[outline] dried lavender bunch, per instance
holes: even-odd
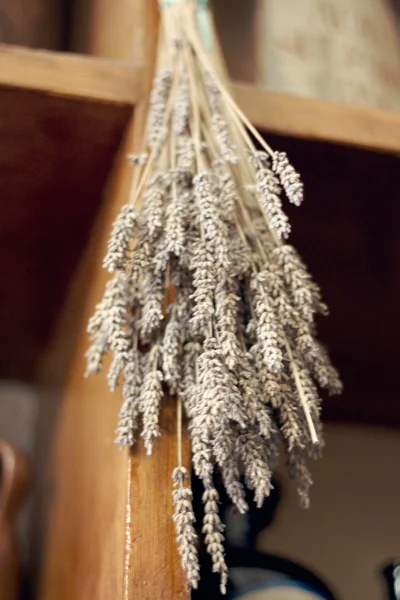
[[[122,448],[132,446],[139,435],[149,455],[160,434],[159,419],[164,390],[177,397],[178,417],[177,435],[180,449],[183,406],[191,439],[193,468],[204,484],[204,541],[225,593],[228,575],[223,550],[223,525],[218,514],[218,494],[213,483],[214,472],[219,470],[228,494],[239,511],[246,512],[245,486],[253,490],[255,503],[260,507],[271,489],[271,478],[280,445],[284,448],[288,469],[298,489],[301,505],[308,506],[311,479],[306,460],[320,453],[323,443],[320,418],[321,402],[319,387],[338,394],[343,386],[326,350],[317,339],[315,315],[328,313],[320,292],[295,248],[287,242],[291,227],[283,206],[283,196],[298,207],[303,199],[303,183],[285,153],[272,150],[254,129],[229,96],[219,64],[205,51],[196,23],[196,2],[166,3],[162,13],[158,72],[155,77],[142,153],[129,157],[137,173],[131,204],[123,207],[113,226],[103,266],[113,274],[88,326],[90,337],[87,374],[100,373],[106,353],[114,354],[107,377],[112,390],[121,384],[123,400],[116,441]],[[173,494],[178,544],[190,587],[198,586],[199,574],[191,491],[187,484],[188,475],[178,455]],[[256,138],[262,150],[253,145]]]

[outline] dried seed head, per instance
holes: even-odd
[[[215,196],[213,192],[213,182],[210,172],[201,172],[193,179],[195,200],[197,204],[199,212],[199,218],[204,235],[205,240],[213,253],[216,266],[225,269],[229,268],[230,264],[228,246],[228,230],[227,226],[222,219]]]
[[[190,100],[188,76],[187,73],[184,73],[179,88],[177,99],[174,108],[174,130],[177,136],[182,136],[185,132],[189,125],[190,105]]]
[[[211,119],[211,126],[214,132],[216,140],[220,148],[223,159],[232,164],[237,164],[239,159],[236,153],[235,143],[233,143],[231,134],[228,123],[224,118],[222,114],[218,112],[214,112]]]
[[[147,120],[147,139],[149,147],[153,148],[160,139],[162,135],[162,131],[164,124],[164,117],[166,109],[167,99],[169,95],[173,79],[173,75],[171,71],[165,70],[155,77],[153,84],[153,88],[150,100],[150,107]]]
[[[208,325],[214,313],[214,305],[213,300],[214,296],[215,266],[212,252],[205,243],[199,239],[193,244],[192,251],[191,263],[190,267],[193,272],[193,283],[194,291],[192,295],[193,303],[193,312],[191,322],[195,331],[199,332]]]
[[[283,270],[284,278],[287,289],[293,303],[303,318],[308,322],[312,322],[314,314],[318,312],[325,314],[327,313],[327,306],[322,302],[319,288],[313,281],[306,267],[294,247],[286,244],[276,248],[273,252],[273,256]]]
[[[239,513],[244,514],[248,511],[248,505],[246,501],[244,488],[240,480],[240,471],[239,471],[237,458],[232,453],[224,463],[221,468],[221,472],[225,488],[229,497]]]
[[[149,271],[143,281],[143,302],[141,318],[139,325],[140,327],[140,337],[143,342],[147,342],[157,331],[164,317],[163,312],[164,297],[165,293],[164,286],[164,278]]]
[[[268,464],[268,454],[264,443],[260,435],[253,429],[249,428],[248,433],[242,434],[237,438],[237,442],[238,451],[245,466],[245,472],[246,482],[249,488],[253,490],[255,494],[254,498],[258,507],[262,506],[266,497],[269,495],[272,488],[271,479],[272,474]]]
[[[163,395],[162,386],[163,377],[162,372],[157,369],[157,364],[160,353],[160,347],[154,346],[150,360],[152,363],[154,360],[154,366],[144,377],[139,401],[142,407],[143,413],[143,428],[142,435],[147,454],[151,456],[153,441],[160,436],[159,420],[160,404]]]
[[[303,200],[303,185],[301,181],[300,176],[289,162],[287,155],[283,152],[275,152],[273,156],[272,168],[279,176],[281,183],[290,202],[299,207]]]
[[[194,528],[195,517],[192,502],[193,498],[191,489],[183,486],[189,479],[189,474],[184,467],[177,467],[173,473],[174,488],[173,495],[173,502],[175,506],[174,518],[176,529],[179,551],[181,556],[182,566],[186,571],[189,584],[191,588],[196,589],[200,578],[200,568],[197,549],[197,535]]]
[[[279,238],[288,238],[291,228],[288,218],[282,210],[282,203],[280,198],[281,190],[278,179],[270,169],[268,156],[262,151],[250,156],[250,161],[254,164],[255,168],[257,184],[258,198],[261,207],[268,219],[268,224],[271,229],[275,230]]]
[[[224,538],[223,533],[224,527],[218,513],[218,504],[219,496],[217,491],[214,487],[210,487],[205,490],[202,498],[205,509],[203,521],[203,526],[202,530],[205,535],[205,541],[208,553],[210,554],[213,565],[213,572],[220,574],[220,590],[222,594],[226,594],[226,587],[228,579],[228,569],[225,560],[225,554],[223,544]]]
[[[281,348],[282,342],[282,335],[281,328],[268,296],[263,289],[258,279],[253,279],[252,286],[255,291],[254,304],[254,308],[256,319],[256,326],[257,338],[261,345],[265,364],[270,371],[274,373],[281,371],[283,368],[283,356]]]
[[[130,243],[134,235],[136,226],[138,219],[138,212],[130,205],[124,205],[114,223],[108,246],[108,251],[103,263],[103,267],[112,272],[118,269],[123,269],[126,265],[126,261]]]

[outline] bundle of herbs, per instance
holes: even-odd
[[[204,485],[205,514],[202,529],[215,572],[220,574],[222,594],[226,591],[227,575],[223,544],[223,526],[218,513],[218,493],[214,484],[214,471],[219,470],[227,492],[239,512],[247,511],[243,484],[254,491],[254,500],[260,507],[271,489],[271,475],[283,447],[290,474],[295,482],[303,505],[308,506],[311,478],[306,465],[306,455],[318,455],[323,444],[321,428],[319,387],[338,394],[342,383],[323,346],[316,340],[315,314],[328,312],[319,290],[295,248],[287,242],[291,226],[282,206],[285,198],[297,206],[303,201],[303,183],[284,152],[272,150],[237,106],[228,89],[210,16],[203,2],[186,0],[162,3],[157,71],[153,86],[142,153],[129,157],[135,169],[131,202],[122,208],[111,233],[104,266],[112,275],[87,329],[91,335],[87,374],[99,373],[106,353],[114,354],[107,376],[111,390],[122,385],[123,399],[116,441],[123,447],[132,446],[140,434],[149,455],[160,434],[159,416],[166,387],[177,400],[178,434],[181,439],[183,411],[190,431],[193,469]],[[190,480],[179,453],[173,477],[176,530],[182,561],[191,587],[198,587],[199,569]]]

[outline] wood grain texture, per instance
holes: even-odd
[[[108,275],[100,267],[110,226],[120,205],[125,201],[129,190],[130,173],[126,167],[125,153],[132,145],[131,134],[116,161],[116,167],[105,198],[104,210],[100,213],[86,254],[80,266],[75,288],[64,308],[60,323],[43,363],[39,377],[40,385],[60,395],[53,442],[54,451],[51,470],[48,531],[39,596],[40,600],[61,600],[95,598],[101,600],[123,597],[123,572],[128,454],[119,452],[113,441],[121,399],[118,393],[109,392],[104,375],[84,379],[85,362],[84,355],[88,344],[86,324],[96,302],[100,300]],[[65,344],[69,345],[70,353],[65,353]]]
[[[400,152],[400,113],[387,111],[374,108],[360,107],[321,100],[299,97],[294,95],[270,91],[248,85],[236,83],[233,87],[233,93],[239,105],[251,122],[263,131],[269,131],[291,137],[296,137],[312,140],[326,141],[387,152]]]
[[[107,61],[87,56],[28,49],[0,44],[0,93],[2,88],[16,88],[29,91],[36,91],[54,96],[61,96],[86,101],[112,104],[133,106],[136,102],[142,89],[142,80],[143,72],[136,60],[129,63]]]
[[[175,526],[172,517],[174,510],[172,499],[172,473],[177,464],[176,409],[176,400],[165,398],[161,421],[162,437],[156,442],[152,457],[146,457],[142,441],[133,454],[131,476],[131,522],[132,542],[128,591],[126,598],[132,600],[139,598],[143,600],[184,600],[190,597],[187,588],[184,574],[181,569],[179,556],[177,551]],[[183,461],[186,466],[190,466],[190,455],[189,442],[186,435],[183,444]]]
[[[90,5],[91,23],[88,34],[87,48],[89,53],[97,56],[117,60],[125,60],[152,68],[151,62],[153,58],[155,25],[158,11],[158,0],[119,0],[117,10],[114,3],[107,0],[86,0]],[[148,24],[152,30],[148,29]]]
[[[166,399],[161,419],[163,435],[155,446],[154,456],[146,458],[141,441],[132,455],[120,453],[112,443],[121,399],[118,393],[110,394],[104,374],[84,380],[83,375],[85,367],[84,353],[87,346],[86,322],[102,294],[107,276],[100,267],[112,221],[121,204],[127,202],[132,171],[125,157],[126,153],[139,146],[144,117],[145,104],[141,102],[135,110],[135,117],[130,124],[105,196],[105,206],[97,224],[70,301],[65,307],[60,327],[55,333],[42,368],[40,380],[47,386],[62,387],[63,370],[69,362],[69,372],[61,400],[55,439],[56,452],[52,468],[54,489],[51,501],[51,515],[39,600],[84,600],[88,598],[128,600],[161,600],[184,599],[188,597],[176,547],[172,514],[172,471],[177,462],[175,411],[175,401]],[[147,1],[125,3],[141,36],[139,42],[135,36],[130,47],[143,53],[143,63],[149,75],[154,53],[155,11]],[[63,336],[68,338],[71,352],[65,352]],[[113,32],[112,22],[101,25],[111,27],[105,38]],[[189,459],[185,443],[185,461]],[[129,40],[125,34],[125,50]]]

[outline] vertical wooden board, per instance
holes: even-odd
[[[10,44],[16,44],[24,46],[52,49],[59,49],[61,44],[63,24],[62,15],[62,4],[61,0],[0,0],[0,42]]]
[[[109,205],[94,237],[93,248],[89,252],[90,267],[84,266],[75,294],[79,304],[65,309],[63,331],[67,332],[79,322],[78,342],[75,347],[71,370],[62,400],[56,435],[56,454],[54,458],[54,491],[51,503],[51,516],[40,596],[40,600],[86,600],[90,598],[98,600],[161,600],[184,599],[189,597],[176,546],[173,517],[171,472],[177,464],[175,402],[166,398],[161,420],[163,435],[157,442],[152,458],[145,456],[140,441],[131,456],[125,452],[121,454],[112,443],[116,421],[121,399],[118,393],[109,394],[104,374],[83,380],[84,354],[87,345],[86,322],[102,293],[106,277],[100,266],[112,221],[119,206],[128,201],[131,169],[124,155],[139,145],[145,110],[145,101],[135,109],[135,126],[131,125],[126,144],[122,149],[105,201]],[[94,54],[116,58],[127,58],[147,67],[148,77],[143,83],[143,97],[149,88],[155,49],[157,3],[144,0],[125,0],[115,7],[105,0],[94,0],[93,8],[94,22],[89,46]],[[61,373],[66,351],[62,349],[62,334],[58,333],[45,372]],[[185,442],[184,459],[188,464],[188,446]]]
[[[181,569],[179,556],[177,551],[175,527],[172,516],[174,509],[172,501],[172,473],[177,464],[176,410],[175,399],[165,398],[161,419],[162,436],[154,445],[152,457],[145,456],[143,444],[139,443],[132,456],[130,506],[131,504],[131,526],[132,546],[128,565],[129,573],[126,599],[133,600],[139,598],[143,600],[183,600],[190,597],[187,588],[185,575]],[[188,440],[184,437],[183,446],[183,462],[187,467],[190,463],[190,456]]]
[[[156,30],[158,11],[158,0],[119,0],[118,7],[108,0],[91,0],[91,15],[92,23],[90,29],[87,47],[89,52],[97,56],[121,60],[128,60],[140,66],[145,64],[151,69],[151,61],[154,48],[154,34]]]
[[[99,375],[84,379],[85,353],[88,343],[85,325],[97,302],[101,299],[108,274],[100,268],[111,224],[120,205],[125,202],[129,193],[130,173],[125,156],[131,145],[129,137],[117,161],[117,168],[105,200],[107,207],[96,225],[91,245],[81,267],[82,274],[72,301],[67,302],[61,322],[42,368],[40,384],[60,393],[60,406],[54,436],[54,455],[52,459],[49,506],[50,515],[39,596],[40,600],[73,600],[123,598],[123,573],[128,455],[119,451],[113,442],[121,400],[119,393],[112,394],[108,391],[105,375]],[[64,346],[73,343],[75,329],[77,338],[64,390],[56,390],[63,382],[63,372],[69,359]]]

